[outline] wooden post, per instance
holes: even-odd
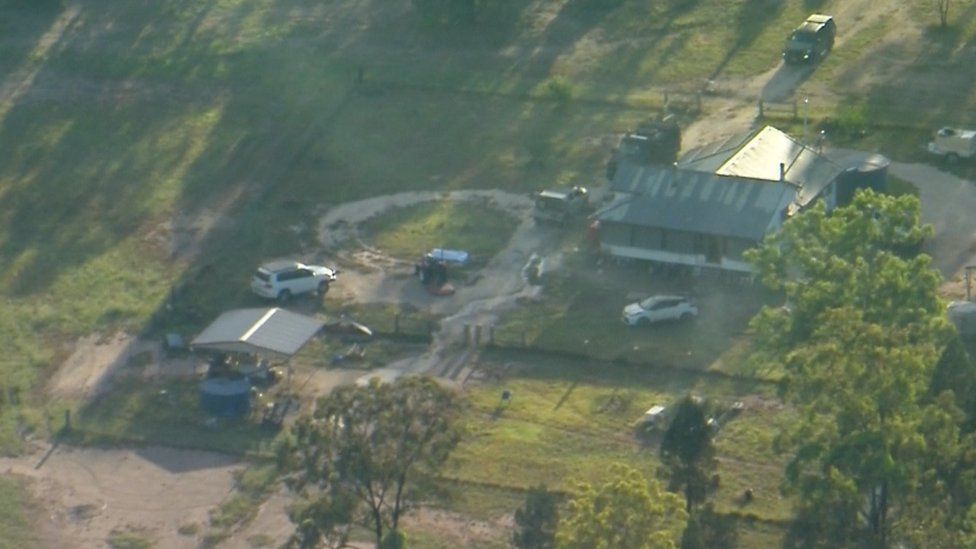
[[[972,279],[972,273],[975,268],[976,270],[976,265],[969,265],[965,267],[966,298],[967,301],[972,301],[971,297],[972,293],[971,291]]]

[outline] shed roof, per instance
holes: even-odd
[[[728,176],[656,166],[640,166],[625,164],[618,169],[614,190],[631,193],[595,214],[602,222],[615,222],[650,227],[756,240],[762,239],[787,206],[795,200],[799,189],[788,183]]]
[[[260,308],[256,309],[241,309],[224,312],[190,343],[193,348],[254,354],[286,359],[298,352],[325,324],[320,320],[277,308]]]
[[[843,171],[842,167],[816,151],[802,144],[783,132],[770,126],[765,126],[755,131],[737,134],[724,140],[688,151],[677,163],[678,169],[712,173],[720,175],[771,181],[783,180],[802,187],[797,204],[802,207],[812,200]],[[784,173],[779,172],[782,163]]]

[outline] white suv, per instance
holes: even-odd
[[[684,320],[698,315],[698,306],[691,298],[671,295],[657,295],[645,299],[639,302],[632,303],[626,306],[623,311],[623,321],[630,326],[643,325],[669,320]]]
[[[293,296],[314,292],[324,296],[327,292],[330,284],[337,279],[338,270],[321,266],[306,265],[293,261],[275,261],[260,266],[255,273],[251,285],[252,291],[261,297],[276,299],[280,302],[285,303]]]

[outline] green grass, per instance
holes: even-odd
[[[553,185],[592,184],[618,134],[662,105],[662,90],[695,92],[708,77],[754,77],[776,66],[783,37],[810,10],[808,1],[714,0],[516,3],[518,11],[478,31],[435,31],[420,24],[407,1],[347,3],[280,0],[167,1],[147,4],[84,0],[67,4],[0,1],[0,71],[13,99],[0,104],[0,297],[0,335],[6,343],[1,361],[0,451],[17,452],[24,432],[45,433],[45,418],[74,403],[48,403],[42,385],[78,336],[122,330],[153,335],[172,330],[191,335],[227,308],[264,304],[247,294],[247,277],[256,264],[270,257],[314,254],[317,217],[325,205],[403,190],[499,188],[519,193]],[[873,51],[898,21],[886,17],[852,35],[812,75],[833,94],[812,107],[811,120],[842,117],[853,107],[873,124],[865,136],[830,136],[830,141],[918,161],[929,132],[975,107],[967,47],[976,31],[976,15],[958,9],[948,30],[924,29],[922,41],[900,40],[886,52]],[[744,296],[714,305],[735,311],[722,322],[705,310],[697,323],[651,331],[626,331],[616,321],[626,296],[599,283],[577,281],[548,291],[542,303],[523,306],[508,317],[496,336],[527,339],[532,346],[690,369],[751,374],[734,347],[754,301]],[[517,403],[495,424],[472,423],[477,440],[497,445],[492,472],[508,479],[504,456],[511,456],[514,473],[540,465],[545,476],[600,473],[599,460],[640,460],[618,424],[632,413],[594,414],[592,405],[617,389],[613,384],[573,392],[557,411],[567,380],[527,380],[516,394],[536,395],[546,405],[520,410]],[[124,383],[79,413],[77,440],[84,442],[157,442],[240,452],[254,448],[268,437],[243,423],[211,430],[202,425],[193,384],[154,386]],[[401,212],[377,234],[409,258],[433,245],[491,250],[501,246],[503,230],[474,231],[500,219],[435,203]],[[191,224],[182,237],[198,240],[196,257],[171,252],[169,242],[174,214],[226,216],[218,223]],[[743,442],[722,451],[752,460],[767,441],[769,418],[761,416],[738,432]],[[890,58],[908,61],[856,97],[848,94],[862,64]],[[772,477],[763,465],[729,474],[728,509],[735,489]],[[392,307],[364,308],[341,304],[377,326],[390,322]],[[654,385],[627,389],[636,401],[674,394]],[[17,539],[16,519],[0,520],[0,539]],[[543,467],[566,448],[578,448],[578,458],[557,461],[551,474]],[[907,7],[922,28],[935,16],[927,7]],[[945,80],[938,94],[912,83]],[[332,349],[323,346],[309,360],[319,365]],[[828,13],[842,3],[826,0],[816,7]],[[471,474],[491,483],[497,478],[472,468]],[[378,362],[397,354],[389,349],[378,352]],[[358,68],[364,67],[365,84],[355,84]],[[482,414],[494,410],[484,395]],[[917,96],[931,98],[920,109]]]
[[[0,476],[0,548],[11,549],[34,546],[33,529],[28,519],[28,515],[32,508],[25,493],[25,487],[18,480],[5,476]]]
[[[490,489],[521,491],[541,483],[558,490],[572,491],[578,481],[599,482],[606,479],[608,463],[622,462],[653,475],[660,463],[653,448],[643,448],[634,435],[634,422],[654,404],[670,404],[691,391],[725,405],[746,395],[759,395],[759,402],[771,402],[770,407],[754,406],[726,425],[715,440],[722,463],[719,469],[723,484],[714,498],[719,509],[725,512],[750,513],[765,519],[783,520],[789,517],[790,505],[777,494],[783,459],[772,453],[771,442],[778,412],[772,386],[763,383],[710,380],[689,373],[664,371],[639,367],[579,364],[542,360],[524,367],[501,382],[475,386],[467,392],[472,404],[465,420],[466,435],[442,473],[445,478]],[[758,496],[755,502],[742,509],[736,501],[746,486],[752,488]],[[500,391],[509,390],[513,395],[510,405],[501,406]]]
[[[496,330],[496,340],[502,345],[521,346],[523,339],[528,347],[582,355],[601,360],[617,360],[657,366],[705,370],[715,365],[721,372],[740,373],[738,360],[715,362],[745,335],[749,319],[769,297],[759,288],[718,288],[714,291],[704,291],[698,296],[700,315],[689,322],[669,323],[647,327],[628,327],[620,320],[623,307],[640,296],[687,291],[679,282],[652,277],[638,271],[605,267],[599,277],[574,276],[549,280],[541,302],[525,304],[503,319]]]
[[[276,434],[262,427],[256,421],[236,420],[220,420],[212,423],[206,413],[200,408],[198,383],[194,381],[169,382],[160,384],[147,384],[138,380],[118,382],[111,392],[105,394],[85,406],[75,419],[70,438],[72,442],[84,444],[156,444],[186,448],[210,450],[240,455],[249,452],[259,452],[267,449]]]
[[[483,263],[507,245],[517,225],[517,218],[485,201],[469,202],[445,201],[426,203],[385,212],[362,225],[363,235],[370,243],[391,256],[408,259],[417,258],[434,248],[455,249],[464,250]]]
[[[646,117],[665,86],[678,90],[717,74],[754,75],[774,66],[782,37],[806,11],[800,0],[770,6],[753,0],[644,3],[629,0],[600,6],[574,3],[525,4],[481,33],[442,33],[420,26],[407,0],[375,8],[375,17],[365,29],[347,25],[353,7],[286,0],[235,0],[204,5],[184,0],[149,6],[86,0],[72,4],[79,12],[57,8],[28,10],[16,2],[0,5],[5,44],[0,53],[0,69],[24,85],[24,93],[0,108],[0,293],[7,307],[0,329],[8,349],[1,363],[7,386],[20,388],[29,406],[44,407],[39,393],[31,392],[71,339],[91,332],[176,330],[192,334],[225,308],[255,304],[247,295],[246,277],[255,264],[271,256],[301,255],[312,247],[319,205],[408,189],[502,188],[518,192],[561,184],[590,183],[613,143],[607,137]],[[195,231],[202,252],[197,258],[173,257],[168,246],[172,213],[225,213],[234,221]],[[30,419],[38,414],[6,411],[0,419],[0,446],[15,450],[17,415]],[[838,65],[856,58],[884,28],[873,28],[837,54]],[[972,24],[961,21],[959,33],[938,37],[942,48],[966,40]],[[503,53],[514,44],[539,50],[519,64]],[[572,91],[564,105],[546,98],[552,81]],[[418,231],[438,215],[411,219]],[[363,66],[366,85],[357,88],[355,74]],[[161,304],[175,288],[168,310]]]
[[[108,545],[111,549],[149,549],[155,545],[140,533],[120,530],[113,530],[106,541]]]

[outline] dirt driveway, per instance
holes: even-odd
[[[0,471],[29,480],[33,495],[46,512],[46,516],[34,517],[38,546],[44,547],[103,548],[112,531],[130,531],[162,548],[196,548],[199,544],[197,537],[179,535],[178,527],[188,525],[206,526],[209,511],[230,495],[234,484],[232,474],[243,466],[236,458],[213,453],[157,447],[126,449],[62,448],[56,451],[38,468],[44,452],[17,458],[0,458]]]

